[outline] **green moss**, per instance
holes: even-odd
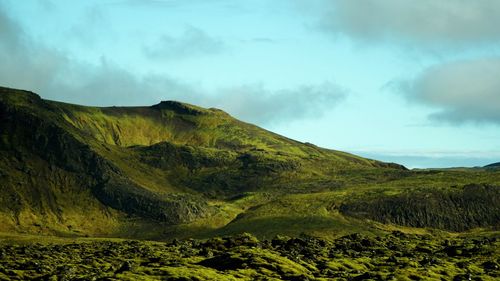
[[[498,271],[490,261],[499,259],[499,242],[492,237],[476,234],[473,241],[468,237],[456,236],[408,235],[398,231],[391,234],[375,237],[357,234],[326,240],[304,235],[300,238],[277,237],[271,240],[260,241],[248,234],[231,237],[220,237],[208,240],[177,240],[170,243],[99,239],[68,239],[56,238],[32,240],[0,240],[0,253],[2,260],[0,267],[0,277],[11,279],[27,277],[47,280],[67,278],[134,280],[300,280],[359,279],[431,280],[468,278],[469,273],[472,279],[493,280],[498,279]],[[447,249],[451,244],[469,254],[458,256],[449,254]],[[38,259],[33,263],[33,258],[43,254],[43,259]],[[481,245],[481,249],[471,245]]]

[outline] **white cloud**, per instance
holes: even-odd
[[[338,0],[334,1],[324,1],[324,16],[321,21],[321,29],[336,34],[342,34],[358,40],[374,42],[383,42],[387,41],[401,43],[414,47],[463,47],[480,44],[497,43],[500,39],[500,1],[494,0],[438,0]]]
[[[439,108],[441,110],[430,117],[441,120],[460,123],[466,121],[487,122],[500,124],[500,58],[483,58],[479,59],[446,63],[429,68],[424,71],[413,81],[404,81],[399,85],[400,90],[408,94],[411,98],[423,103]]]
[[[346,92],[334,84],[330,83],[326,83],[319,85],[304,85],[294,89],[285,89],[277,91],[270,91],[259,85],[251,85],[235,87],[221,90],[216,97],[206,102],[222,108],[227,108],[230,112],[243,119],[261,124],[265,124],[273,122],[285,122],[293,120],[308,118],[315,118],[319,117],[329,110],[331,110],[346,97]]]

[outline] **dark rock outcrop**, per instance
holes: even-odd
[[[372,219],[384,223],[390,223],[413,227],[427,227],[443,229],[454,231],[462,231],[479,227],[500,227],[500,187],[496,186],[477,184],[465,185],[462,189],[453,192],[447,191],[429,190],[417,192],[410,192],[400,195],[377,198],[367,202],[355,201],[343,203],[339,210],[344,214],[356,217]]]
[[[106,205],[130,214],[172,224],[177,224],[190,222],[208,215],[210,209],[207,203],[199,198],[188,194],[172,194],[161,196],[139,187],[127,180],[113,177],[110,180],[95,187],[93,191],[97,198]]]

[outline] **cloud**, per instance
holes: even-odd
[[[213,104],[221,108],[228,108],[229,111],[240,118],[260,124],[278,123],[307,118],[316,118],[322,116],[326,111],[330,110],[346,97],[346,92],[334,84],[330,83],[324,83],[320,85],[304,85],[294,89],[287,89],[275,91],[270,91],[259,85],[250,85],[230,88],[221,90],[217,96],[207,101],[208,103]]]
[[[367,44],[388,43],[413,49],[447,54],[451,51],[461,51],[480,50],[481,47],[492,46],[496,48],[500,42],[500,5],[500,0],[477,0],[473,1],[459,0],[419,0],[338,0],[321,2],[325,11],[320,23],[320,29],[336,36],[342,35]],[[432,121],[443,121],[458,124],[466,122],[482,122],[500,124],[500,57],[485,57],[484,58],[443,63],[426,69],[412,81],[401,81],[396,83],[398,91],[405,92],[410,99],[437,109],[430,117]]]
[[[494,0],[476,0],[472,1],[462,0],[363,0],[337,0],[335,1],[325,1],[323,9],[325,12],[320,24],[322,30],[336,34],[342,34],[361,41],[378,42],[394,42],[407,44],[413,47],[452,47],[494,43],[500,42],[500,16],[500,1]]]
[[[179,37],[174,37],[167,35],[163,35],[154,45],[143,47],[144,54],[149,58],[154,60],[159,59],[181,59],[197,57],[204,55],[207,55],[220,53],[226,49],[226,47],[222,40],[210,36],[202,30],[189,25]]]
[[[262,86],[241,86],[227,87],[214,92],[204,90],[196,85],[188,84],[164,75],[152,74],[144,76],[139,76],[105,58],[97,65],[82,62],[65,53],[46,46],[32,39],[17,23],[7,16],[0,5],[0,85],[15,88],[27,89],[38,93],[45,98],[80,104],[101,106],[122,105],[151,105],[163,100],[178,100],[208,107],[218,107],[246,121],[264,125],[276,122],[288,122],[299,119],[317,117],[334,106],[345,96],[345,92],[338,89],[335,85],[328,83],[321,85],[303,86],[296,89],[271,91]]]
[[[30,38],[16,22],[7,16],[0,5],[0,68],[0,84],[4,86],[32,90],[46,98],[81,104],[106,106],[111,105],[149,105],[170,97],[183,100],[184,94],[192,98],[195,96],[193,88],[167,76],[150,75],[143,77],[139,77],[102,57],[100,64],[95,65],[82,62],[65,53],[46,46]]]
[[[86,64],[75,60],[66,54],[35,41],[26,34],[18,24],[8,17],[0,7],[0,62],[0,83],[4,86],[33,90],[48,98],[70,102],[80,102],[86,104],[98,104],[102,105],[143,103],[152,101],[152,97],[145,98],[140,90],[143,83],[126,71],[111,65],[104,60],[97,66]]]
[[[409,81],[401,81],[398,85],[399,90],[407,94],[409,98],[441,109],[430,117],[433,119],[455,123],[462,123],[467,121],[495,123],[500,125],[500,57],[494,57],[445,63],[431,67],[423,71],[415,80]]]
[[[23,38],[22,30],[18,25],[11,21],[3,11],[0,5],[0,38],[3,40],[0,40],[0,48],[6,51],[13,51],[20,45]]]

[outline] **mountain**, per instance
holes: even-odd
[[[248,231],[260,236],[269,236],[282,233],[294,235],[303,232],[334,236],[346,232],[381,232],[389,225],[436,228],[457,231],[480,227],[498,227],[500,210],[499,193],[500,171],[411,171],[398,164],[386,163],[293,140],[236,119],[218,109],[208,109],[174,101],[165,101],[149,107],[89,107],[45,100],[31,92],[0,87],[0,232],[152,238],[199,236],[206,237]]]
[[[496,168],[500,167],[500,162],[496,162],[498,163],[494,163],[484,166],[484,168]]]

